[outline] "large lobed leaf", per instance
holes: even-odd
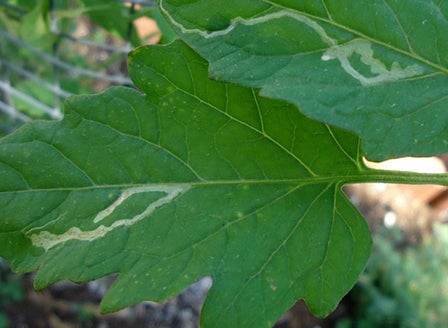
[[[33,122],[0,141],[0,255],[8,259],[16,272],[38,270],[34,285],[40,289],[63,278],[81,282],[117,272],[121,274],[103,300],[102,310],[111,311],[145,300],[166,300],[203,276],[212,276],[213,285],[203,310],[202,322],[205,327],[268,327],[299,298],[304,298],[314,313],[320,316],[328,314],[355,282],[366,263],[370,249],[370,236],[366,223],[341,191],[343,182],[360,180],[368,172],[362,165],[358,138],[344,131],[310,120],[282,101],[260,98],[255,90],[208,80],[206,62],[179,40],[171,45],[137,49],[130,55],[130,73],[135,83],[145,94],[126,88],[113,88],[99,95],[77,96],[67,100],[64,120],[56,122]]]
[[[432,155],[446,152],[448,145],[448,55],[448,1],[414,0],[309,0],[305,1],[289,0],[198,0],[194,1],[158,0],[163,12],[184,40],[210,62],[210,75],[214,78],[261,89],[262,95],[286,100],[296,105],[308,117],[356,132],[362,139],[363,150],[370,159],[377,160],[410,155]]]

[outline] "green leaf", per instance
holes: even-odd
[[[362,165],[358,138],[349,133],[308,119],[286,102],[258,97],[256,90],[208,80],[206,62],[179,40],[167,46],[145,47],[135,50],[130,57],[130,73],[135,83],[145,94],[126,88],[113,88],[101,94],[72,97],[67,101],[65,119],[55,122],[33,122],[0,141],[0,255],[7,258],[15,272],[38,270],[34,284],[39,289],[64,278],[81,282],[117,272],[121,274],[103,300],[102,310],[111,311],[145,300],[166,300],[203,276],[212,276],[213,284],[203,309],[202,322],[205,327],[270,327],[298,298],[304,298],[314,313],[319,316],[327,315],[354,284],[365,265],[370,251],[370,235],[366,223],[341,190],[342,183],[370,179],[371,172]]]
[[[38,0],[33,9],[25,15],[23,16],[21,24],[19,26],[19,34],[22,40],[41,49],[50,50],[57,39],[56,35],[52,33],[50,26],[50,19],[49,2],[45,0]]]
[[[431,155],[445,153],[448,147],[448,92],[448,58],[446,54],[448,50],[448,7],[447,2],[382,0],[363,0],[354,2],[347,0],[306,1],[284,0],[193,1],[159,0],[162,11],[185,41],[210,62],[210,75],[214,78],[261,89],[261,95],[286,100],[296,105],[308,117],[356,132],[362,139],[363,150],[370,159],[377,160],[410,155]]]

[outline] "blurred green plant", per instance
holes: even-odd
[[[76,319],[77,324],[78,324],[82,327],[93,327],[95,317],[95,313],[85,304],[81,303],[75,303],[74,306],[74,312],[77,314]]]
[[[126,5],[119,1],[92,0],[94,1],[74,0],[53,1],[47,0],[31,1],[13,0],[6,3],[0,3],[0,82],[0,100],[5,104],[10,105],[9,114],[0,112],[0,137],[10,132],[29,119],[46,119],[59,118],[61,114],[52,108],[60,108],[64,98],[71,94],[86,94],[96,92],[112,84],[130,84],[125,71],[127,53],[131,48],[141,45],[145,40],[139,38],[133,22],[142,16],[151,17],[156,21],[163,35],[160,42],[165,43],[175,39],[175,34],[164,20],[158,8],[149,2],[147,6]],[[73,36],[81,23],[90,27],[91,22],[96,28],[89,30],[88,37],[77,38]],[[80,17],[88,18],[81,22]],[[110,44],[112,38],[114,42]]]
[[[12,303],[19,302],[24,299],[24,293],[20,282],[21,277],[10,272],[10,271],[5,261],[0,258],[0,327],[8,327],[8,318],[6,312],[6,307]]]
[[[404,233],[397,228],[389,229],[384,228],[379,234],[374,236],[372,254],[368,266],[353,291],[348,295],[355,308],[354,318],[339,323],[337,328],[346,328],[350,327],[365,328],[375,327],[430,328],[444,327],[448,321],[448,278],[448,226],[440,224],[435,224],[433,238],[428,238],[420,245],[406,245],[404,239]]]

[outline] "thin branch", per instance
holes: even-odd
[[[114,0],[121,3],[130,3],[134,5],[138,5],[150,7],[155,7],[156,5],[155,1],[151,1],[137,0]]]
[[[127,45],[120,47],[116,47],[111,45],[100,43],[98,43],[94,41],[78,38],[75,37],[69,34],[61,32],[57,32],[56,34],[61,37],[69,40],[76,43],[82,44],[104,50],[111,51],[118,53],[122,53],[125,54],[129,53],[132,49],[129,45]]]
[[[17,121],[26,122],[30,121],[32,119],[30,117],[17,110],[17,109],[12,106],[1,101],[0,102],[0,111],[4,113],[10,118],[13,120]]]
[[[6,1],[2,0],[0,0],[0,5],[3,6],[8,9],[20,15],[24,15],[27,13],[24,10],[17,6],[10,4]]]
[[[44,80],[38,76],[2,58],[0,58],[0,60],[6,68],[19,74],[29,79],[39,83],[41,87],[42,86],[53,93],[54,94],[65,98],[71,95],[73,95],[74,94],[70,92],[62,89],[57,85],[52,84]]]
[[[41,51],[27,43],[19,39],[5,31],[0,30],[0,37],[3,37],[11,41],[20,47],[21,47],[30,51],[37,56],[63,69],[69,73],[72,77],[86,76],[94,78],[101,80],[104,80],[121,85],[132,85],[131,81],[128,77],[121,75],[111,75],[99,73],[95,71],[88,69],[77,67],[62,61],[58,58]]]
[[[60,110],[56,108],[52,108],[45,104],[13,87],[10,85],[0,80],[0,89],[7,93],[15,96],[20,99],[37,108],[51,117],[51,118],[58,119],[62,118],[62,114]]]

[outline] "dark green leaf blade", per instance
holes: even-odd
[[[260,89],[263,95],[286,100],[296,105],[308,117],[356,132],[362,139],[364,152],[370,159],[377,160],[411,155],[420,156],[439,154],[447,151],[448,127],[447,98],[448,76],[448,36],[445,32],[448,28],[448,5],[428,1],[365,0],[354,3],[346,0],[308,1],[281,0],[273,1],[221,1],[213,0],[185,3],[172,0],[158,0],[161,8],[183,39],[210,62],[210,75],[214,78]]]
[[[368,172],[362,165],[358,138],[348,133],[305,118],[292,106],[280,101],[260,98],[255,90],[208,80],[206,62],[180,41],[166,46],[136,49],[130,56],[130,73],[135,83],[147,95],[125,88],[113,88],[100,95],[72,97],[67,103],[64,120],[57,122],[34,122],[0,141],[0,174],[2,181],[0,196],[0,254],[9,260],[14,270],[24,272],[39,269],[34,283],[39,289],[64,278],[82,282],[116,272],[121,274],[102,302],[103,310],[110,311],[145,300],[165,300],[177,294],[189,284],[205,276],[213,277],[213,285],[204,308],[202,323],[208,327],[268,327],[299,298],[305,298],[316,315],[327,315],[355,282],[366,263],[370,249],[370,234],[365,222],[340,189],[343,183],[358,179]]]

